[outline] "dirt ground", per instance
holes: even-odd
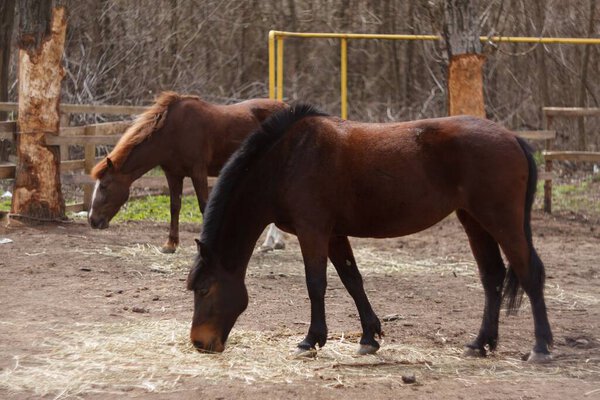
[[[117,396],[137,398],[276,399],[287,398],[336,399],[342,398],[473,399],[600,399],[600,226],[584,219],[546,216],[536,212],[533,223],[534,241],[547,270],[546,293],[550,319],[555,336],[554,361],[546,365],[531,365],[521,361],[533,343],[533,327],[529,305],[525,302],[518,316],[501,318],[499,351],[485,359],[462,358],[461,347],[477,333],[483,308],[483,293],[465,235],[454,216],[426,231],[408,237],[386,240],[352,239],[353,247],[365,281],[365,287],[386,334],[377,356],[355,356],[360,326],[356,309],[331,267],[326,302],[330,339],[315,359],[295,359],[289,354],[308,329],[309,309],[300,252],[295,237],[289,237],[286,250],[254,254],[247,272],[250,305],[236,324],[225,353],[218,355],[198,354],[186,341],[193,305],[184,283],[195,249],[193,238],[198,236],[200,226],[182,226],[182,248],[174,255],[161,255],[156,248],[165,238],[167,224],[139,223],[118,224],[104,231],[93,231],[82,221],[58,225],[26,226],[13,221],[0,227],[0,238],[10,238],[14,242],[0,245],[0,398],[113,398]],[[415,375],[416,383],[403,383],[402,376]]]

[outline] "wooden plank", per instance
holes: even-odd
[[[16,121],[1,121],[0,124],[0,133],[12,133],[16,132]]]
[[[12,102],[0,102],[0,111],[9,112],[16,112],[18,109],[18,103]]]
[[[121,135],[132,123],[128,121],[119,121],[117,122],[113,122],[94,124],[72,127],[65,127],[60,129],[60,136],[67,136],[71,137],[76,136],[82,136],[86,135],[90,136],[113,135]]]
[[[545,151],[542,153],[546,161],[547,160],[571,161],[584,162],[600,162],[600,152],[592,152],[570,151]]]
[[[84,167],[84,160],[69,160],[67,161],[61,161],[60,168],[60,172],[63,173],[73,171],[82,170]]]
[[[60,104],[60,111],[65,113],[82,114],[93,114],[116,115],[133,115],[142,113],[150,107],[144,106],[109,105],[93,105],[71,104]],[[17,111],[17,103],[11,102],[0,102],[0,111],[13,112]]]
[[[65,136],[45,135],[46,141],[46,145],[50,146],[59,145],[113,145],[117,143],[120,137],[116,135],[83,136],[78,135],[76,136]]]
[[[9,163],[0,163],[0,179],[14,179],[16,168],[15,164]]]
[[[129,127],[131,123],[127,121],[122,121],[120,122],[115,122],[72,127],[64,127],[60,128],[60,137],[67,138],[75,138],[87,135],[96,136],[110,136],[121,135]],[[14,132],[16,128],[16,124],[12,122],[10,123],[0,123],[0,140],[12,140]],[[66,145],[81,144],[79,143],[74,143],[69,139],[55,139],[63,142],[62,145]],[[118,139],[111,140],[111,144],[115,144]],[[47,140],[47,145],[55,145],[53,144],[49,144]],[[82,140],[89,140],[87,137]],[[108,144],[110,143],[98,143],[101,144]]]
[[[65,206],[65,211],[68,212],[79,212],[84,211],[84,204],[82,203],[76,203],[74,204],[70,204]]]
[[[13,141],[14,139],[14,133],[12,132],[0,132],[0,140],[6,140]]]
[[[550,130],[543,130],[533,131],[529,130],[527,131],[516,131],[515,133],[520,137],[530,140],[548,140],[556,138],[556,131]]]
[[[119,135],[123,134],[128,127],[132,125],[130,121],[117,121],[119,122],[114,122],[94,124],[86,125],[84,134],[96,136],[101,135]]]
[[[0,140],[10,140],[10,141],[14,140],[14,135],[16,131],[16,122],[14,121],[4,121],[0,122]]]
[[[547,171],[543,171],[545,172],[539,172],[538,175],[538,180],[550,180],[554,179],[554,175],[553,172]]]
[[[587,116],[600,116],[600,108],[592,108],[570,107],[544,107],[543,110],[544,114],[548,116],[576,117]]]
[[[133,182],[132,187],[136,188],[159,189],[168,189],[167,181],[165,177],[157,176],[144,176]],[[87,184],[93,184],[94,180],[89,176],[85,174],[81,175],[63,175],[61,179],[64,184],[72,184],[76,185]],[[184,179],[184,189],[194,189],[190,179]],[[218,178],[215,177],[208,177],[208,186],[213,188]],[[77,161],[81,163],[81,160]]]
[[[83,170],[85,166],[85,160],[81,159],[77,160],[73,160],[63,161],[61,163],[60,169],[61,173],[76,171]],[[95,161],[96,163],[103,159],[103,157],[96,157]]]
[[[78,174],[62,174],[61,177],[61,183],[64,185],[79,185],[84,184],[93,183],[93,179],[90,177],[86,175]]]
[[[80,136],[85,134],[85,126],[69,126],[67,127],[62,127],[61,126],[59,135],[62,136],[70,136],[68,137],[76,136]]]

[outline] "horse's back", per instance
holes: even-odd
[[[352,236],[399,236],[415,232],[434,224],[456,209],[471,209],[486,201],[505,202],[517,197],[524,198],[528,173],[526,160],[513,135],[493,122],[471,117],[455,117],[396,123],[374,124],[346,121],[330,117],[310,117],[293,128],[292,138],[298,145],[290,147],[287,182],[291,182],[286,201],[306,204],[319,203],[328,209],[326,213],[337,230]],[[315,220],[327,221],[326,216],[314,216]]]
[[[261,122],[270,114],[285,107],[284,103],[267,99],[253,99],[229,105],[219,105],[206,102],[199,99],[190,98],[182,100],[172,106],[169,112],[169,120],[165,127],[168,132],[173,153],[170,163],[172,169],[178,169],[180,174],[189,175],[196,169],[207,169],[209,175],[216,176],[229,157],[239,146],[244,139],[260,126]]]

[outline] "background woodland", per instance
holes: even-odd
[[[268,95],[267,33],[270,29],[315,32],[440,34],[443,26],[443,1],[361,0],[285,0],[274,2],[251,0],[80,0],[66,2],[69,15],[64,61],[66,73],[63,83],[62,103],[148,105],[160,91],[169,90],[196,94],[211,102],[228,103]],[[600,46],[567,45],[487,44],[482,47],[487,59],[485,67],[485,96],[487,116],[513,129],[542,129],[542,106],[579,106],[600,107]],[[447,115],[446,73],[448,60],[444,42],[417,42],[350,40],[348,86],[349,118],[368,121],[392,121]],[[477,2],[480,35],[570,37],[598,37],[600,19],[595,0],[497,0]],[[330,113],[339,114],[339,40],[285,39],[284,94],[286,101],[311,101]],[[15,9],[12,27],[9,19],[12,0],[3,2],[3,49],[9,48],[0,61],[8,71],[0,86],[0,95],[4,100],[17,101],[15,45],[18,16]],[[555,126],[559,135],[558,146],[576,150],[578,132],[582,130],[587,134],[587,150],[600,150],[600,118],[588,118],[584,121],[556,119]]]

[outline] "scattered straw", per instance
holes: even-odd
[[[76,324],[68,328],[56,325],[34,355],[14,355],[14,366],[0,373],[0,386],[12,392],[32,392],[39,396],[52,395],[58,398],[71,397],[86,393],[119,393],[137,388],[151,392],[165,392],[177,390],[181,382],[194,380],[198,385],[234,380],[251,384],[256,382],[287,383],[309,380],[328,386],[354,386],[366,382],[384,381],[401,384],[401,375],[408,372],[416,373],[420,376],[433,375],[458,378],[468,383],[483,379],[547,378],[555,375],[579,377],[599,376],[600,363],[563,362],[546,366],[533,366],[516,359],[496,356],[485,359],[462,359],[461,349],[449,347],[430,348],[384,343],[379,353],[371,356],[356,356],[357,347],[355,334],[348,341],[344,334],[334,334],[315,359],[297,359],[290,354],[302,336],[290,331],[264,332],[234,330],[224,354],[199,354],[190,344],[188,338],[188,324],[174,320],[152,321],[135,320],[127,323],[111,324]]]

